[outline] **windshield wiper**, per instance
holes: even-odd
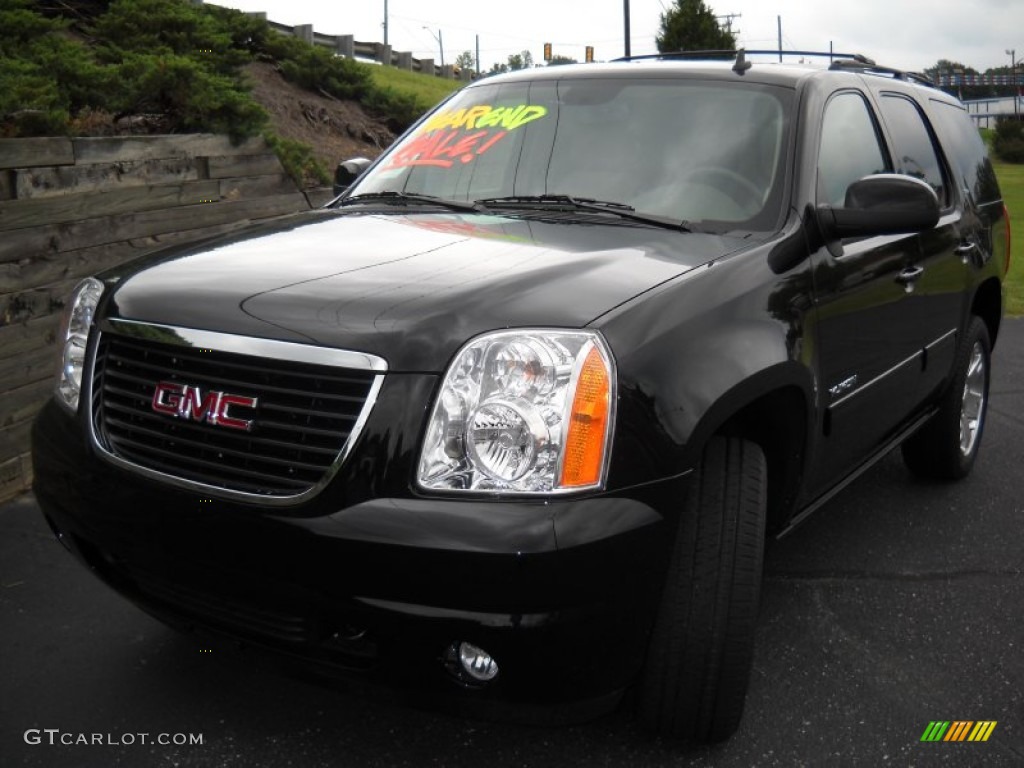
[[[349,205],[382,203],[388,205],[424,204],[437,206],[459,211],[479,212],[481,208],[477,203],[443,198],[430,195],[400,192],[396,191],[377,192],[360,194],[342,199],[335,204],[335,208],[344,207]]]
[[[576,210],[594,211],[614,215],[624,219],[632,220],[683,232],[692,232],[687,222],[653,214],[637,212],[634,207],[623,203],[566,195],[545,194],[528,196],[518,195],[482,199],[475,201],[478,206],[489,208],[493,207],[546,209],[557,208]]]

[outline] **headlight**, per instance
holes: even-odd
[[[613,360],[599,334],[588,331],[520,330],[486,334],[463,347],[449,367],[431,415],[418,468],[418,484],[424,489],[511,493],[557,493],[600,487],[605,478],[615,401]]]
[[[87,278],[76,287],[65,308],[58,340],[61,344],[62,354],[61,365],[56,390],[58,401],[74,412],[78,408],[82,384],[85,361],[87,341],[95,310],[104,289],[102,282],[92,278]]]

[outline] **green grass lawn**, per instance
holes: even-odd
[[[438,77],[403,70],[393,67],[366,65],[370,68],[372,77],[376,85],[383,88],[388,88],[401,93],[411,94],[416,98],[418,106],[424,111],[431,108],[454,91],[467,84],[460,80],[449,80]]]
[[[1010,214],[1011,226],[1011,249],[1012,255],[1010,272],[1006,280],[1006,312],[1010,315],[1024,315],[1024,165],[995,162],[994,165],[1006,206]]]

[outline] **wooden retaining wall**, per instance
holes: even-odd
[[[255,220],[306,209],[314,203],[294,185],[262,138],[233,145],[227,137],[206,134],[144,137],[0,139],[0,502],[30,486],[29,435],[32,418],[50,395],[58,362],[55,338],[66,297],[79,280],[159,247],[228,231]]]

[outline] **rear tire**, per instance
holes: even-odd
[[[737,438],[715,437],[707,445],[700,466],[690,481],[639,693],[639,716],[645,728],[664,736],[702,742],[719,742],[734,733],[741,719],[750,672],[761,585],[765,531],[767,472],[764,454],[757,444]]]
[[[987,328],[979,318],[972,317],[956,356],[953,380],[943,397],[938,411],[920,430],[902,444],[902,454],[905,464],[912,473],[925,479],[950,481],[962,479],[971,471],[979,449],[987,410],[990,374],[990,343]]]

